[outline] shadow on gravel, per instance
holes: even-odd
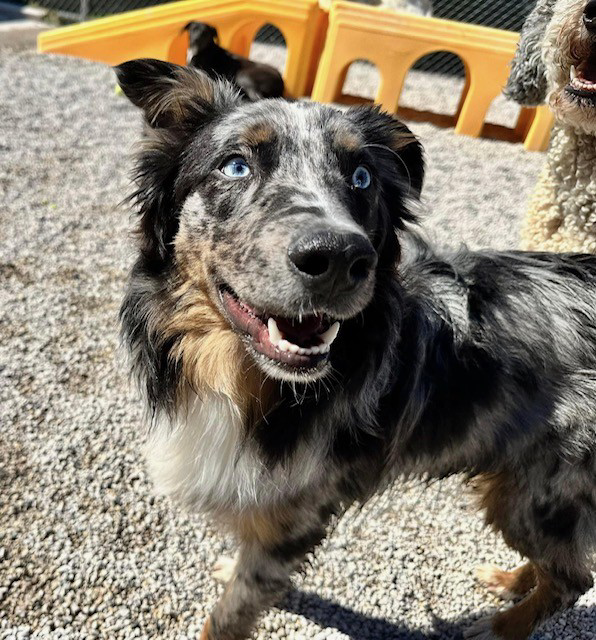
[[[456,621],[446,621],[436,617],[433,622],[434,630],[427,633],[417,630],[409,629],[405,626],[362,614],[313,594],[295,590],[288,595],[279,608],[305,617],[323,628],[333,628],[355,640],[462,640],[464,630],[480,617],[491,615],[495,610],[484,610],[468,617],[463,617]],[[596,627],[596,606],[580,607],[582,623],[569,620],[564,628],[565,638],[583,638],[586,630],[593,632]],[[552,638],[552,634],[544,635],[539,632],[532,636],[533,640]]]
[[[333,628],[355,640],[461,640],[463,631],[478,615],[460,619],[456,622],[434,618],[434,630],[428,633],[410,629],[403,625],[390,622],[383,619],[365,615],[343,606],[310,593],[293,590],[279,606],[285,610],[305,617],[323,628]]]

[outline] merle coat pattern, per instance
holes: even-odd
[[[593,584],[588,562],[596,531],[596,256],[491,251],[438,254],[412,231],[410,205],[423,187],[422,147],[405,126],[373,107],[340,111],[328,106],[272,100],[247,105],[227,83],[213,82],[194,70],[143,59],[116,68],[124,93],[143,110],[149,127],[136,167],[140,247],[121,312],[123,331],[135,372],[144,391],[152,426],[147,447],[149,466],[159,489],[232,529],[240,541],[237,563],[227,568],[227,589],[204,626],[204,640],[240,640],[250,636],[262,611],[273,604],[289,585],[289,577],[324,536],[328,520],[355,501],[364,501],[400,475],[441,477],[461,471],[473,478],[489,523],[502,533],[508,544],[528,558],[528,564],[513,573],[484,568],[480,577],[503,596],[525,596],[519,604],[467,630],[468,638],[522,640],[557,609],[569,606]]]

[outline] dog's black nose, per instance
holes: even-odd
[[[298,238],[290,247],[288,253],[291,262],[306,282],[320,291],[329,292],[333,290],[344,291],[352,289],[365,280],[377,263],[377,255],[372,245],[366,236],[356,233],[347,233],[341,234],[328,231],[321,231]]]
[[[583,19],[586,27],[590,32],[596,34],[596,0],[589,0],[586,5],[584,11]]]

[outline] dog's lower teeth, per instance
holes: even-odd
[[[576,79],[578,74],[576,68],[573,64],[570,69],[570,80],[572,81]]]
[[[316,355],[330,352],[331,345],[338,335],[340,323],[336,322],[325,332],[317,337],[322,341],[320,345],[315,346],[308,348],[301,347],[283,338],[282,334],[274,318],[269,318],[267,324],[270,343],[280,351],[285,352],[302,355]]]
[[[340,327],[340,322],[335,321],[323,334],[313,335],[313,339],[319,340],[320,344],[310,347],[303,347],[295,344],[284,338],[275,318],[270,317],[267,321],[268,338],[272,346],[280,352],[282,352],[304,356],[312,356],[329,353],[332,345],[338,334]],[[254,318],[259,318],[254,313],[252,309],[240,300],[238,302],[240,308],[247,314]],[[298,319],[298,324],[302,320]]]
[[[302,355],[315,355],[329,351],[329,347],[326,345],[317,346],[309,348],[304,348],[294,344],[284,339],[281,339],[276,346],[278,350],[291,353]]]

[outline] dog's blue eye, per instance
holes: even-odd
[[[362,166],[358,166],[354,172],[351,181],[353,186],[358,189],[366,189],[370,186],[371,182],[371,175],[369,171],[366,167]]]
[[[228,160],[221,168],[222,173],[231,178],[244,178],[250,174],[250,169],[248,164],[245,159],[240,156],[236,156]]]

